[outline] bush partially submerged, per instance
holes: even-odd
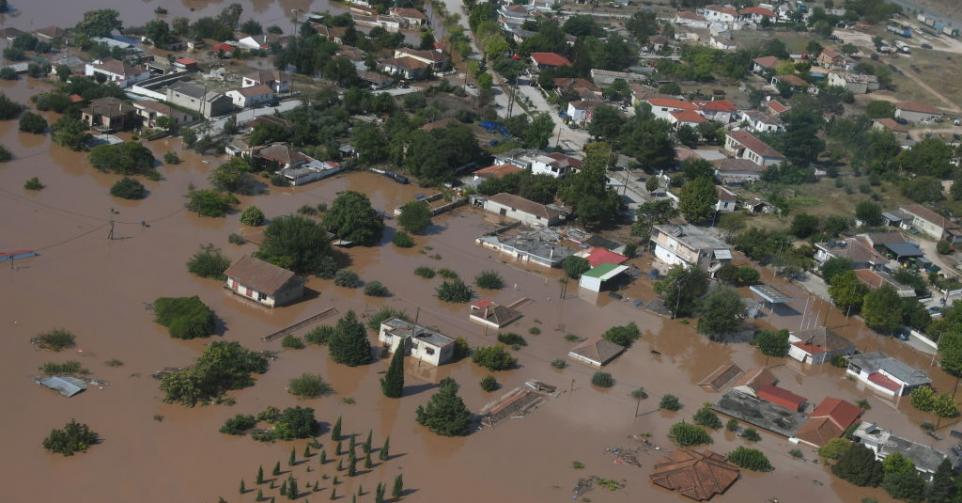
[[[216,190],[204,189],[202,190],[191,190],[187,196],[188,201],[186,204],[187,209],[202,216],[211,217],[222,217],[229,213],[239,201],[235,196],[229,193],[218,192]]]
[[[317,327],[309,331],[305,336],[306,342],[318,345],[326,345],[335,330],[334,326],[325,325],[323,326]]]
[[[612,327],[603,334],[603,338],[609,341],[624,347],[630,347],[640,336],[640,330],[634,322],[632,322],[626,325]]]
[[[515,333],[507,332],[509,333],[498,333],[497,339],[499,342],[509,346],[516,350],[523,346],[527,346],[526,340],[522,336]]]
[[[413,240],[410,235],[402,231],[397,231],[392,239],[394,245],[400,248],[412,248],[415,244]]]
[[[36,336],[32,341],[38,348],[58,352],[75,346],[75,336],[67,330],[61,329],[55,329]]]
[[[373,281],[365,285],[364,291],[365,295],[375,297],[386,297],[390,296],[390,292],[388,288],[378,281]]]
[[[146,198],[147,192],[145,186],[137,180],[127,177],[125,177],[114,183],[110,190],[110,194],[116,197],[131,200],[138,200]]]
[[[283,338],[281,342],[281,346],[288,349],[294,349],[296,350],[303,349],[305,346],[304,342],[298,337],[292,334],[288,334]]]
[[[465,303],[470,301],[473,295],[473,291],[464,282],[458,279],[444,281],[437,289],[437,295],[440,300],[453,303]]]
[[[86,425],[78,422],[72,419],[61,429],[53,429],[43,442],[43,447],[49,451],[61,454],[65,456],[70,456],[78,452],[82,452],[86,451],[88,447],[94,445],[99,442],[99,436]]]
[[[214,333],[216,326],[216,316],[197,296],[176,298],[164,297],[156,299],[154,303],[155,321],[168,328],[170,335],[180,339],[190,339],[209,336]]]
[[[403,310],[399,310],[389,307],[383,307],[373,314],[368,320],[367,324],[368,328],[375,332],[380,330],[380,325],[385,321],[394,318],[399,318],[406,321],[410,321],[407,315]]]
[[[187,264],[188,271],[200,277],[217,279],[222,280],[226,279],[224,273],[230,265],[230,261],[226,256],[221,253],[220,249],[211,244],[201,245],[199,250],[191,257]]]
[[[320,375],[305,373],[298,377],[291,379],[288,386],[288,390],[291,394],[301,398],[313,398],[332,393],[333,391],[332,387],[327,383],[323,379]]]
[[[477,364],[489,370],[496,371],[512,369],[518,361],[507,351],[503,345],[498,344],[494,346],[480,347],[474,350],[472,356],[472,360]]]
[[[334,278],[334,284],[338,286],[349,288],[357,288],[361,286],[362,282],[359,277],[355,272],[345,269],[341,269],[336,272]]]
[[[424,266],[415,268],[414,274],[418,276],[426,279],[430,279],[434,277],[436,273],[432,268]]]
[[[489,270],[481,272],[475,279],[475,282],[478,287],[486,289],[494,289],[494,290],[503,288],[504,284],[502,278],[498,273]]]
[[[216,341],[208,345],[192,367],[168,373],[161,378],[161,389],[164,393],[166,402],[193,406],[199,403],[207,403],[229,390],[239,389],[252,385],[254,381],[251,374],[255,373],[262,374],[268,370],[268,360],[263,354],[246,349],[236,342]]]
[[[256,426],[257,422],[256,418],[252,415],[246,415],[238,414],[226,420],[219,430],[221,433],[233,435],[242,435]]]
[[[709,434],[701,427],[683,422],[672,425],[669,434],[670,439],[678,445],[684,447],[707,444],[711,444],[712,440]]]
[[[615,381],[611,374],[606,372],[595,372],[592,377],[591,381],[593,385],[603,388],[609,388],[613,386]]]
[[[754,471],[760,471],[765,472],[773,470],[773,468],[766,456],[760,450],[744,447],[739,447],[728,454],[728,460],[738,466],[742,468]]]

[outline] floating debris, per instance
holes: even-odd
[[[606,449],[606,453],[614,455],[615,457],[614,464],[629,464],[640,468],[642,466],[638,458],[638,455],[641,449],[637,448],[632,449],[616,447],[610,447]]]
[[[34,380],[36,383],[56,391],[68,398],[73,396],[86,390],[87,386],[86,382],[80,379],[74,377],[58,375],[56,375]]]

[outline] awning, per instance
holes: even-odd
[[[755,285],[750,286],[750,290],[761,297],[765,301],[771,304],[784,304],[791,300],[791,298],[770,285]]]
[[[719,260],[732,260],[732,255],[730,249],[715,249],[714,252],[714,257]]]

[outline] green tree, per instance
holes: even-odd
[[[659,281],[655,285],[655,291],[663,301],[667,309],[671,312],[673,317],[688,316],[695,312],[698,300],[708,291],[709,281],[707,274],[697,268],[686,269],[680,266],[674,266],[669,271],[664,279]]]
[[[951,163],[954,155],[952,148],[939,138],[926,138],[900,153],[895,161],[901,168],[918,176],[934,177],[940,179],[947,179],[953,174],[954,169]]]
[[[331,250],[327,236],[323,228],[311,219],[294,215],[277,217],[271,221],[264,233],[264,238],[256,256],[275,265],[289,269],[299,274],[314,273],[320,272],[324,266],[326,259],[330,258]]]
[[[365,364],[371,360],[371,346],[364,326],[357,318],[353,310],[350,310],[337,322],[334,333],[328,342],[330,353],[333,360],[338,363],[354,366]]]
[[[584,273],[592,268],[586,258],[570,255],[562,261],[562,266],[568,277],[573,279],[577,279]]]
[[[251,173],[251,168],[249,162],[245,159],[241,157],[235,157],[214,169],[209,178],[212,185],[220,191],[242,194],[252,194],[256,192],[257,188],[257,182]]]
[[[142,175],[155,176],[154,165],[156,161],[151,151],[141,144],[136,142],[129,141],[124,143],[98,145],[92,149],[88,157],[92,165],[98,170],[126,175]]]
[[[64,115],[52,126],[52,138],[54,142],[60,145],[76,151],[83,149],[85,144],[90,138],[87,126],[77,117],[70,115]]]
[[[257,485],[260,485],[264,483],[264,474],[263,467],[259,466],[257,474],[255,481]]]
[[[215,190],[205,189],[198,190],[196,189],[188,192],[185,207],[189,210],[203,216],[216,218],[225,216],[239,202],[237,198],[231,194],[219,192]]]
[[[36,134],[42,134],[46,131],[48,124],[46,120],[41,115],[28,111],[21,115],[19,122],[19,130],[25,132]]]
[[[868,291],[868,287],[861,283],[853,271],[849,270],[835,275],[831,281],[829,288],[829,293],[833,302],[839,309],[848,313],[857,312],[861,309],[864,298]]]
[[[637,218],[635,222],[632,226],[632,234],[646,241],[650,238],[654,226],[667,223],[677,215],[677,210],[672,206],[672,202],[667,199],[657,199],[652,201],[646,202],[640,205],[636,211]],[[653,176],[647,180],[656,180]]]
[[[885,458],[882,463],[883,469],[882,487],[895,499],[917,502],[922,501],[926,487],[925,481],[920,477],[913,462],[898,453],[893,453]]]
[[[259,208],[255,206],[250,206],[241,213],[240,220],[241,223],[248,226],[259,226],[264,224],[265,220],[265,216]]]
[[[206,278],[212,278],[222,280],[226,279],[224,273],[230,265],[230,260],[222,253],[220,249],[211,244],[201,245],[199,250],[191,257],[187,264],[188,271],[198,276]]]
[[[569,176],[559,192],[561,199],[567,204],[573,207],[578,222],[590,229],[596,229],[610,225],[617,219],[621,205],[620,198],[614,190],[608,187],[606,174],[611,152],[610,147],[603,143],[592,143],[585,147],[586,157],[579,172]]]
[[[844,257],[832,257],[823,263],[821,270],[822,277],[826,283],[831,284],[835,277],[842,273],[852,270],[853,266],[851,259]]]
[[[399,398],[403,395],[404,381],[404,359],[406,340],[405,338],[396,348],[388,369],[385,375],[381,380],[381,386],[383,394],[390,398]]]
[[[437,434],[444,436],[463,436],[469,434],[472,415],[457,392],[459,388],[456,382],[450,378],[444,378],[440,383],[439,391],[433,395],[427,404],[418,406],[416,413],[417,422]]]
[[[956,378],[956,383],[953,389],[952,397],[954,398],[958,389],[960,378],[962,378],[962,332],[953,330],[954,331],[945,331],[938,336],[938,351],[940,358],[940,365],[943,370]],[[954,314],[956,310],[950,312]]]
[[[339,195],[325,214],[323,222],[324,227],[341,239],[349,241],[359,245],[372,246],[379,242],[384,228],[383,218],[372,206],[366,195],[352,191],[346,191]]]
[[[80,423],[73,419],[61,429],[53,429],[50,433],[43,441],[43,447],[49,451],[67,456],[70,456],[78,452],[85,452],[87,448],[98,443],[100,439],[98,434],[89,428],[86,424]]]
[[[695,424],[716,430],[722,427],[721,421],[715,413],[711,409],[709,406],[704,406],[696,412],[693,417]]]
[[[713,443],[711,437],[702,427],[687,423],[683,421],[672,425],[669,432],[669,437],[677,446],[684,447],[694,446]]]
[[[699,332],[708,336],[712,340],[716,341],[733,332],[740,326],[742,315],[744,311],[744,305],[740,297],[735,290],[728,287],[718,287],[709,292],[704,298],[699,301],[698,310],[699,319],[697,327]]]
[[[806,239],[818,232],[820,226],[820,222],[817,216],[804,213],[799,213],[794,216],[791,224],[790,231],[792,234],[800,239]]]
[[[768,356],[783,357],[787,355],[790,348],[789,341],[789,333],[787,330],[771,331],[763,331],[757,331],[752,341],[753,345],[757,346],[762,353]]]
[[[386,437],[383,445],[379,450],[379,461],[385,461],[389,460],[390,456],[390,436]]]
[[[604,339],[624,347],[630,347],[640,336],[640,331],[637,325],[633,322],[626,325],[611,327],[601,335]]]
[[[113,9],[100,9],[89,11],[84,13],[83,19],[73,28],[78,32],[90,38],[108,36],[115,30],[121,29],[123,25],[118,12]]]
[[[496,345],[476,348],[472,353],[472,361],[480,366],[493,371],[497,371],[510,369],[516,366],[517,361],[503,345],[498,344]]]
[[[686,220],[693,223],[700,223],[710,220],[715,211],[715,206],[717,202],[716,190],[713,179],[707,177],[700,177],[686,182],[682,187],[679,197],[679,210]]]
[[[744,447],[739,447],[728,454],[728,460],[738,466],[749,470],[765,472],[773,470],[773,468],[765,455],[760,450]]]
[[[875,454],[868,448],[860,444],[854,444],[843,453],[832,467],[833,474],[860,487],[870,486],[874,487],[882,483],[883,473],[882,464],[875,459]]]
[[[413,234],[421,234],[430,226],[432,222],[431,218],[432,216],[430,208],[428,204],[424,202],[415,200],[408,203],[401,207],[401,212],[398,218],[398,224],[405,230]]]
[[[902,323],[901,299],[893,287],[887,285],[883,286],[865,295],[861,310],[863,318],[869,327],[883,334],[891,334],[898,330]]]
[[[462,280],[456,278],[444,281],[436,290],[437,297],[442,301],[456,303],[466,303],[472,298],[473,292],[470,287],[465,284]]]
[[[196,296],[175,298],[169,297],[161,297],[156,299],[153,304],[153,308],[156,322],[163,326],[167,327],[171,336],[180,339],[189,339],[207,337],[213,334],[216,328],[216,317],[213,311]]]
[[[124,199],[135,200],[144,199],[147,195],[147,191],[144,185],[135,179],[127,177],[125,177],[114,183],[110,190],[111,195]]]
[[[927,495],[927,501],[930,503],[952,503],[958,491],[954,479],[954,474],[951,462],[947,459],[943,459],[933,476]]]

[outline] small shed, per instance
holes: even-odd
[[[302,297],[303,293],[303,283],[293,272],[274,265],[268,262],[249,256],[244,256],[229,267],[225,272],[227,278],[225,286],[234,293],[264,305],[271,307],[281,306],[292,302]]]
[[[628,266],[605,263],[593,268],[582,274],[579,283],[580,287],[593,292],[600,292],[604,283],[614,278],[628,270]]]
[[[38,380],[36,382],[50,389],[57,391],[62,395],[69,398],[87,389],[87,384],[83,380],[68,376],[49,376]]]

